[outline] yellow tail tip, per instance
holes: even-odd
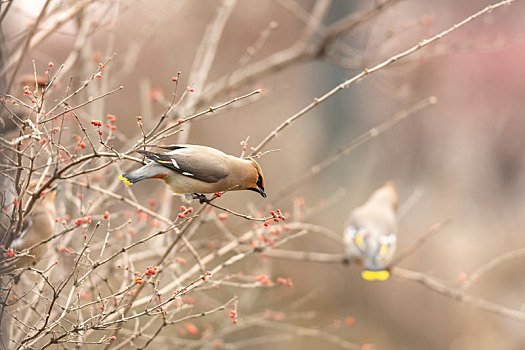
[[[129,181],[129,180],[125,178],[121,175],[118,178],[118,179],[123,181],[125,184],[129,185],[133,185],[133,183]]]
[[[382,281],[387,280],[390,276],[390,272],[387,270],[373,271],[369,270],[365,270],[363,271],[362,271],[361,275],[363,279],[369,281],[378,280]]]

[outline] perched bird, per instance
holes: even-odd
[[[22,225],[22,229],[19,235],[12,240],[10,247],[19,252],[32,246],[49,238],[54,234],[55,228],[56,211],[55,206],[56,192],[53,190],[46,192],[43,198],[38,199],[30,213],[24,219]],[[29,255],[21,257],[16,263],[17,268],[36,264],[39,260],[43,258],[47,250],[47,244],[42,244],[29,251]],[[29,186],[31,190],[35,188],[36,183]]]
[[[350,217],[344,236],[344,242],[347,256],[351,259],[359,261],[364,265],[364,269],[361,274],[363,279],[368,280],[385,280],[389,278],[390,273],[386,266],[390,261],[395,250],[397,229],[396,219],[397,203],[397,192],[393,183],[389,182],[375,191],[367,201],[361,206],[352,211]]]
[[[193,195],[221,192],[231,190],[251,190],[259,193],[262,197],[266,197],[263,173],[257,162],[253,158],[243,159],[229,155],[211,147],[196,145],[176,145],[163,148],[171,150],[165,153],[158,153],[141,150],[136,151],[153,161],[138,169],[122,175],[118,178],[130,185],[142,180],[154,178],[164,179],[168,183],[175,194],[184,195],[189,199]]]
[[[15,186],[13,181],[13,177],[9,176],[3,172],[0,172],[0,208],[2,209],[0,212],[0,244],[7,246],[9,246],[10,240],[10,235],[8,231],[11,223],[11,214],[13,210],[13,204],[16,198],[16,191]],[[9,165],[0,157],[0,166],[4,167],[9,170]],[[4,172],[9,172],[8,170]]]
[[[22,121],[23,121],[34,116],[35,112],[23,105],[17,103],[13,105],[12,100],[8,99],[3,102],[5,103],[0,103],[0,132],[6,139],[18,134],[18,130],[22,125]],[[32,100],[24,93],[27,91],[34,93],[40,98],[47,84],[47,79],[38,75],[35,81],[34,73],[18,77],[18,86],[14,93],[14,96],[25,102]]]

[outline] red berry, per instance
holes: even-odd
[[[197,335],[199,333],[198,329],[194,324],[190,323],[186,323],[185,326],[186,329],[189,334],[193,336]]]
[[[465,282],[468,278],[468,277],[467,273],[463,272],[460,272],[457,277],[460,282]]]

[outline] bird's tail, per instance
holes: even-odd
[[[362,271],[361,275],[364,280],[372,281],[374,280],[378,280],[382,281],[386,280],[390,277],[390,273],[389,270],[385,269],[375,270],[366,269]]]
[[[146,166],[143,167],[128,173],[120,175],[119,178],[121,180],[128,185],[132,185],[142,180],[153,177],[152,176],[151,169],[150,169]]]
[[[125,184],[129,185],[133,185],[134,183],[135,182],[131,182],[129,178],[129,173],[125,174],[123,174],[118,177],[120,181],[121,179]]]

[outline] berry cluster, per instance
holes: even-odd
[[[192,207],[186,208],[185,206],[181,206],[180,209],[181,212],[178,214],[178,218],[185,218],[186,216],[187,215],[193,212],[193,208]]]
[[[283,214],[280,209],[278,209],[275,211],[271,210],[270,215],[271,215],[273,219],[267,220],[264,222],[264,226],[267,227],[271,224],[272,220],[275,222],[279,222],[281,220],[286,221],[286,216],[284,215]]]
[[[3,255],[4,257],[5,258],[14,257],[16,256],[16,252],[11,248],[9,248],[9,249],[5,251]],[[2,245],[2,249],[5,249],[5,247],[6,246]]]
[[[230,318],[232,319],[232,323],[235,324],[237,324],[238,320],[237,322],[237,312],[235,310],[231,310],[230,313]]]
[[[152,266],[150,267],[146,267],[146,269],[145,276],[154,275],[157,273],[157,268],[156,266]]]
[[[288,288],[292,288],[293,287],[293,283],[291,278],[290,277],[286,278],[282,277],[279,277],[277,280],[277,281],[279,284],[287,286]]]
[[[255,278],[255,280],[263,285],[268,285],[266,286],[273,285],[273,284],[272,280],[265,274],[261,274]]]
[[[91,224],[92,220],[92,218],[91,216],[87,216],[85,217],[79,218],[75,220],[75,225],[78,226],[79,226],[86,223],[89,224]]]

